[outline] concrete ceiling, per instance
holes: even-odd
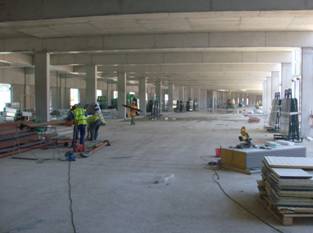
[[[279,71],[283,62],[293,62],[294,42],[298,39],[293,35],[297,31],[301,32],[302,42],[309,43],[311,37],[307,37],[305,32],[309,33],[313,32],[313,11],[231,11],[227,12],[162,13],[122,15],[115,15],[22,21],[0,22],[0,39],[4,39],[0,44],[2,51],[13,46],[18,51],[32,51],[47,47],[46,51],[52,52],[51,59],[51,70],[81,75],[85,74],[83,65],[98,64],[99,76],[106,79],[115,79],[118,72],[123,71],[127,72],[130,79],[149,77],[150,82],[160,79],[164,81],[170,80],[180,85],[207,87],[211,89],[244,89],[256,91],[262,91],[262,81],[273,71]],[[4,67],[10,63],[16,66],[32,65],[32,54],[24,54],[14,60],[10,54],[0,54],[0,66]],[[279,42],[283,43],[282,35],[275,32],[284,32],[292,43],[285,43],[286,46],[274,47]],[[23,50],[24,43],[30,46],[31,50]],[[270,47],[259,47],[264,45]]]
[[[313,31],[313,16],[312,11],[251,11],[249,12],[212,12],[180,13],[167,13],[145,14],[98,16],[88,17],[82,17],[59,19],[37,20],[9,22],[4,22],[0,23],[0,38],[23,37],[51,38],[58,37],[102,35],[113,34],[135,34],[164,33],[189,32],[215,32],[238,31]]]

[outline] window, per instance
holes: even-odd
[[[96,97],[102,96],[102,90],[97,90],[96,94],[98,96]]]
[[[79,89],[71,88],[70,91],[70,105],[72,106],[79,103],[80,101]]]
[[[0,97],[1,95],[0,102],[0,111],[3,111],[4,107],[5,107],[6,103],[11,103],[12,99],[11,90],[11,85],[9,84],[0,84]]]
[[[168,103],[169,98],[168,94],[166,94],[164,96],[164,100],[166,106]]]
[[[118,97],[118,91],[113,91],[113,99],[117,99]]]

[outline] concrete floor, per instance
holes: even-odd
[[[239,129],[242,125],[246,125],[257,143],[272,138],[262,130],[263,123],[257,124],[248,124],[245,118],[232,115],[216,115],[205,113],[171,114],[177,121],[138,121],[135,127],[129,126],[127,122],[113,120],[103,129],[101,137],[111,139],[112,146],[104,149],[87,159],[80,159],[72,164],[72,185],[74,217],[78,233],[231,233],[269,233],[274,231],[238,207],[224,196],[212,179],[213,172],[208,169],[206,165],[216,146],[222,145],[236,145]],[[30,161],[7,159],[0,160],[0,233],[73,233],[70,223],[69,203],[67,193],[67,175],[68,163],[54,160],[38,163]],[[222,183],[228,193],[241,202],[255,213],[286,232],[311,233],[313,224],[311,219],[298,221],[292,227],[282,227],[262,206],[258,200],[256,180],[260,178],[260,174],[248,175],[227,171],[219,171]],[[43,155],[53,156],[50,151],[39,151]],[[62,151],[55,152],[58,156],[62,156]],[[310,142],[310,154],[312,146]]]

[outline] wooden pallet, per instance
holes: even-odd
[[[313,218],[313,212],[309,213],[310,212],[304,213],[295,213],[297,212],[291,213],[292,212],[288,213],[287,211],[281,211],[282,209],[275,206],[270,203],[268,199],[265,195],[260,195],[260,199],[262,202],[274,217],[284,225],[287,226],[293,225],[294,223],[294,219],[297,218]],[[311,208],[297,208],[300,209],[313,209]],[[293,209],[298,209],[295,207],[293,207]]]

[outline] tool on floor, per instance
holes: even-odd
[[[67,161],[76,161],[76,156],[74,152],[73,151],[69,151],[65,153],[65,157]]]
[[[82,148],[78,146],[76,147],[72,150],[66,152],[65,155],[68,161],[76,161],[74,160],[68,160],[74,157],[72,156],[74,155],[76,159],[78,156],[82,158],[87,158],[94,153],[106,146],[111,146],[111,144],[109,140],[102,140],[104,141],[100,141],[93,143],[86,143],[85,148]]]

